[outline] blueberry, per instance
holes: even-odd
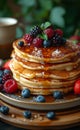
[[[50,40],[44,40],[43,43],[44,48],[46,48],[51,47],[51,43],[52,44]]]
[[[50,119],[54,119],[55,117],[55,112],[48,112],[46,115],[47,118]]]
[[[45,102],[46,101],[44,96],[40,95],[36,97],[36,102]]]
[[[4,74],[9,74],[11,71],[9,69],[5,69],[4,72]]]
[[[18,44],[21,48],[22,47],[24,46],[24,42],[23,41],[19,41]]]
[[[54,91],[53,93],[53,97],[56,99],[62,99],[63,97],[63,93],[60,91]]]
[[[2,77],[0,77],[0,84],[2,84]]]
[[[31,112],[30,111],[27,111],[23,112],[24,117],[28,118],[27,119],[31,118]]]
[[[23,89],[21,93],[21,96],[25,98],[29,98],[31,93],[30,94],[30,90],[28,89]]]
[[[3,70],[0,70],[0,77],[2,77],[4,73]]]
[[[9,113],[9,108],[6,106],[1,106],[0,108],[0,112],[6,115],[7,114]]]

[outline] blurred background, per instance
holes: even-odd
[[[67,37],[67,38],[73,35],[77,32],[79,33],[80,25],[80,0],[0,0],[0,17],[13,17],[18,19],[19,23],[23,23],[24,27],[24,29],[25,33],[29,31],[29,30],[33,25],[40,24],[43,22],[48,21],[52,22],[56,29],[57,28],[61,28],[64,32],[65,37]],[[22,31],[18,26],[16,36],[17,38],[22,36],[23,35]]]

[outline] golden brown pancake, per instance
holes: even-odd
[[[77,79],[79,79],[80,75],[80,59],[78,55],[79,51],[77,47],[70,42],[66,42],[66,43],[64,46],[54,47],[45,48],[41,47],[42,48],[33,47],[33,45],[28,46],[23,39],[18,39],[13,43],[13,47],[14,49],[12,53],[12,59],[10,63],[10,67],[12,71],[14,79],[18,82],[20,90],[21,89],[26,88],[30,89],[31,93],[34,94],[41,94],[45,95],[52,94],[52,92],[56,90],[61,91],[65,93],[67,93],[72,90],[73,90],[74,84]],[[18,44],[19,41],[24,41],[24,46],[22,47],[21,48]]]

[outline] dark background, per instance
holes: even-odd
[[[80,0],[0,0],[0,17],[14,17],[18,19],[20,23],[23,23],[24,25],[25,32],[28,32],[31,27],[35,24],[40,24],[45,21],[49,21],[53,23],[55,27],[61,28],[64,32],[65,37],[69,37],[77,32],[79,32],[80,28]],[[16,37],[21,37],[23,34],[20,28],[17,28],[17,33]]]

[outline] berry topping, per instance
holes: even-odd
[[[12,78],[11,74],[7,73],[5,74],[4,74],[2,78],[2,81],[4,84],[6,80],[7,82],[7,80]]]
[[[74,88],[74,92],[75,94],[79,94],[80,96],[80,80],[77,80],[75,83]]]
[[[10,69],[9,64],[10,64],[10,60],[9,60],[5,62],[3,66],[4,69]]]
[[[4,69],[4,74],[10,74],[12,72],[8,69]]]
[[[37,96],[35,100],[37,101],[35,102],[45,102],[46,100],[44,96],[40,95],[38,96]]]
[[[35,47],[44,47],[45,48],[57,46],[63,46],[66,42],[66,41],[63,37],[63,31],[61,29],[57,29],[55,30],[50,22],[44,22],[46,23],[42,23],[41,26],[34,26],[31,30],[29,34],[25,34],[23,37],[23,38],[26,42],[26,44],[27,42],[29,47],[31,44],[31,42],[34,46]]]
[[[44,40],[43,43],[44,48],[51,47],[52,43],[50,40]]]
[[[32,37],[35,37],[42,32],[41,28],[39,26],[35,26],[31,29],[30,34]]]
[[[10,93],[14,93],[18,90],[18,86],[16,81],[13,79],[8,79],[6,82],[5,80],[4,87],[5,92]]]
[[[27,111],[23,112],[24,117],[28,119],[32,118],[31,117],[31,112],[30,111]]]
[[[32,43],[33,39],[33,37],[29,34],[25,34],[23,37],[27,44],[28,43]]]
[[[63,34],[63,31],[61,29],[57,29],[53,32],[56,34],[60,35],[62,38]]]
[[[59,35],[57,34],[53,36],[53,46],[61,46],[65,44],[66,42],[66,40],[62,37]]]
[[[33,39],[33,45],[36,47],[42,47],[42,44],[43,40],[41,38],[37,37]]]
[[[22,47],[24,46],[24,42],[23,41],[19,41],[18,44],[21,48]]]
[[[52,37],[54,34],[54,30],[50,28],[46,28],[48,29],[44,30],[44,32],[47,36],[48,38],[52,38]]]
[[[53,97],[56,99],[63,99],[63,93],[60,91],[54,91],[53,93]]]
[[[9,108],[6,106],[1,106],[0,108],[0,112],[6,115],[9,113]]]
[[[3,89],[3,84],[0,83],[0,91],[4,90]]]
[[[50,119],[54,119],[55,117],[55,112],[48,112],[46,115],[47,118]]]
[[[2,77],[4,73],[3,70],[0,70],[0,77]]]
[[[21,93],[21,96],[25,98],[29,98],[31,93],[30,94],[30,90],[28,89],[23,89]]]

